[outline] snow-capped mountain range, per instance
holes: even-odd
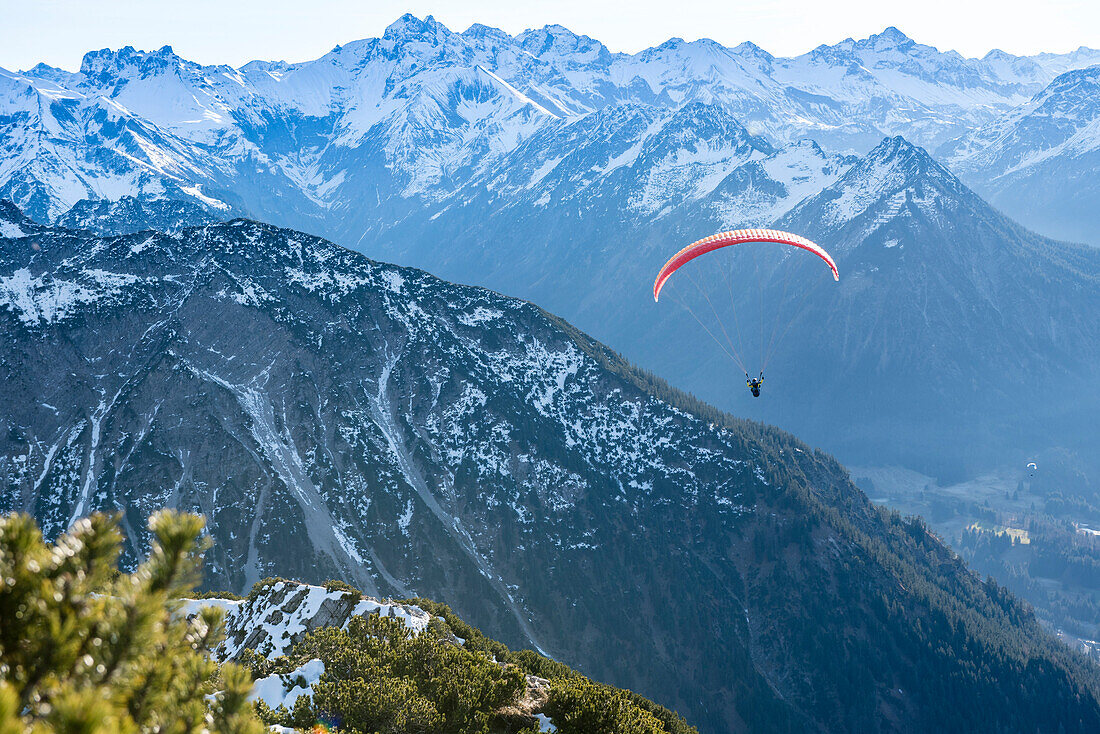
[[[1031,100],[961,138],[944,145],[939,152],[944,161],[993,202],[1020,222],[1056,237],[1100,245],[1100,65],[1063,73]]]
[[[672,41],[634,55],[612,53],[599,42],[554,26],[513,36],[481,25],[456,34],[435,21],[405,15],[378,38],[348,43],[317,60],[303,63],[253,62],[238,69],[190,63],[166,49],[91,52],[76,73],[43,67],[0,75],[0,189],[36,219],[111,234],[149,227],[165,230],[246,215],[320,234],[375,256],[532,300],[724,408],[749,410],[730,389],[729,371],[716,371],[703,344],[671,350],[658,334],[682,340],[685,332],[647,302],[648,282],[668,254],[704,232],[776,222],[838,182],[861,157],[836,150],[867,150],[889,133],[939,149],[951,167],[1010,214],[1085,240],[1094,211],[1095,167],[1090,163],[1097,51],[1019,58],[998,52],[973,60],[918,44],[892,28],[862,41],[849,40],[790,59],[774,58],[749,43],[730,49],[708,41]],[[808,427],[799,417],[765,411],[759,417],[782,419],[798,431]],[[808,220],[797,225],[828,239],[834,230]],[[879,217],[904,216],[909,209],[884,207]],[[1030,363],[1031,353],[1011,356],[1012,364]]]
[[[256,61],[239,68],[197,65],[164,48],[149,52],[126,48],[88,53],[78,73],[43,66],[20,72],[0,71],[0,191],[37,219],[54,218],[81,199],[133,195],[192,199],[214,209],[231,210],[337,237],[343,244],[368,246],[377,229],[416,210],[423,200],[437,201],[474,186],[498,184],[502,191],[531,187],[552,169],[551,149],[562,150],[582,132],[609,138],[602,162],[587,173],[589,180],[605,177],[632,161],[640,141],[678,123],[674,116],[688,104],[713,106],[774,149],[808,136],[834,151],[866,151],[886,135],[900,135],[931,147],[997,120],[1000,114],[1021,105],[1062,72],[1100,62],[1100,52],[1083,48],[1071,54],[1015,57],[998,51],[976,60],[916,43],[894,28],[860,41],[850,39],[791,58],[774,57],[749,42],[730,49],[707,39],[691,42],[675,39],[635,54],[613,53],[597,41],[554,25],[513,36],[479,24],[457,34],[433,19],[405,15],[377,38],[349,43],[314,61],[294,64]],[[679,157],[665,160],[681,169],[637,195],[644,200],[674,189],[686,196],[706,196],[729,170],[729,150],[713,139],[705,148],[681,145]],[[545,153],[524,165],[522,153],[533,145]],[[498,181],[501,169],[523,170],[524,176]],[[696,165],[683,169],[685,151]],[[692,186],[681,190],[688,172]]]

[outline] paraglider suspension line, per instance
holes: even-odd
[[[798,305],[795,309],[791,317],[787,322],[785,327],[773,346],[776,351],[786,335],[790,330],[810,295],[816,292],[822,281],[819,280],[813,287],[804,289]],[[766,369],[767,365],[767,361],[765,361],[764,368]]]
[[[680,298],[674,287],[669,290],[674,299],[683,306],[718,345],[741,369],[747,373],[747,369],[734,347],[730,338],[724,327],[721,320],[706,294],[689,274],[685,273],[711,306],[712,311],[729,345],[728,349],[722,342],[694,311],[685,299]]]
[[[738,318],[735,299],[732,290],[732,274],[733,262],[732,258],[727,258],[727,268],[718,268],[726,282],[728,292],[730,299],[730,306],[738,339],[738,346],[740,354],[744,352],[743,340]]]
[[[775,317],[773,321],[773,327],[770,334],[767,348],[764,353],[762,364],[762,371],[766,368],[777,345],[775,338],[784,308],[789,287],[792,276],[793,267],[788,266],[784,268],[784,282],[782,294],[780,300],[775,305]],[[792,320],[797,316],[798,310],[797,310],[789,316]],[[763,287],[761,284],[761,291]]]

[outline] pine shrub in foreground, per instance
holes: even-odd
[[[178,611],[178,599],[186,595],[197,580],[205,543],[201,538],[204,521],[195,515],[163,511],[149,518],[152,541],[150,557],[131,574],[119,573],[117,566],[122,540],[117,519],[100,513],[79,521],[53,544],[46,544],[32,518],[21,513],[0,517],[0,734],[32,733],[127,734],[131,732],[258,734],[264,730],[247,699],[252,683],[248,670],[233,664],[218,665],[209,654],[222,639],[222,611],[209,607],[188,621]]]
[[[117,570],[122,541],[117,518],[98,513],[80,521],[52,544],[45,542],[33,519],[21,513],[0,517],[0,734],[200,733],[259,734],[272,723],[314,732],[319,722],[338,734],[538,734],[535,711],[549,715],[560,734],[696,734],[678,716],[634,694],[590,681],[566,666],[529,651],[514,652],[461,621],[447,606],[417,599],[436,618],[418,635],[398,619],[374,615],[352,618],[345,629],[315,629],[295,645],[290,655],[270,660],[246,650],[237,663],[218,664],[212,653],[223,637],[223,614],[217,607],[204,607],[188,620],[177,600],[191,596],[208,542],[201,537],[205,522],[200,516],[164,511],[150,517],[151,549],[148,559],[129,575]],[[247,702],[255,677],[290,673],[313,658],[324,661],[324,674],[290,711]],[[325,586],[358,598],[360,592],[336,580]]]

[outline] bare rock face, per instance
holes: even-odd
[[[550,681],[540,677],[528,674],[525,679],[526,685],[524,693],[520,700],[500,712],[501,716],[513,723],[519,728],[539,724],[537,716],[549,700],[550,694]]]

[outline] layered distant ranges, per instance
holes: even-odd
[[[200,66],[163,49],[90,52],[77,73],[40,65],[24,72],[0,72],[0,198],[9,198],[32,218],[105,233],[172,228],[243,215],[315,233],[368,254],[533,300],[720,407],[781,423],[859,462],[903,463],[933,474],[968,472],[1072,442],[1079,422],[1048,440],[982,427],[988,405],[970,402],[978,382],[1010,421],[1031,426],[1036,411],[1015,412],[1033,385],[1097,385],[1080,323],[1097,273],[1094,257],[1074,254],[1068,277],[1030,259],[1033,236],[1002,219],[951,174],[1040,232],[1089,241],[1100,199],[1095,183],[1097,50],[1019,57],[996,51],[976,60],[919,44],[893,27],[863,40],[847,40],[791,58],[777,58],[749,42],[730,49],[710,40],[673,40],[635,54],[614,53],[597,41],[553,25],[514,36],[479,24],[457,34],[436,21],[405,15],[378,37],[349,43],[312,62]],[[750,404],[734,386],[740,378],[679,312],[654,308],[646,295],[655,270],[669,253],[710,230],[778,223],[819,238],[827,249],[840,249],[842,322],[830,298],[817,301],[824,316],[801,319],[784,342],[774,381],[789,397]],[[942,304],[886,331],[858,314],[877,299],[886,303],[901,282],[917,301]],[[940,336],[971,328],[961,314],[984,313],[972,350],[945,347]],[[905,406],[866,397],[900,391],[922,406],[945,406],[938,414],[913,417]],[[1024,309],[1027,325],[997,321],[1006,310],[1065,297],[1067,308]],[[976,440],[980,467],[959,465],[948,448]],[[812,358],[822,371],[807,382],[781,370]],[[909,352],[901,386],[883,363]],[[1040,426],[1057,425],[1065,409],[1043,405]],[[1020,267],[1040,269],[1044,275],[1009,283]],[[929,268],[928,277],[912,283],[912,267]],[[973,236],[989,255],[973,261]],[[869,448],[866,434],[895,438]],[[905,145],[879,144],[887,136],[904,138]],[[971,233],[970,221],[990,223]],[[845,332],[823,331],[829,321]]]

